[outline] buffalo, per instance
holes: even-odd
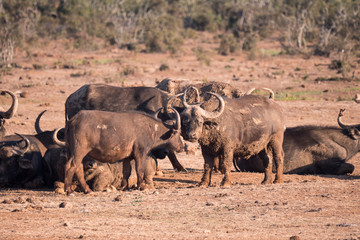
[[[183,144],[180,135],[180,117],[178,112],[174,109],[172,109],[177,118],[171,122],[167,121],[163,121],[157,118],[160,108],[154,116],[141,112],[122,112],[118,113],[93,110],[83,110],[67,121],[65,131],[67,162],[65,168],[65,189],[68,194],[72,191],[70,186],[75,173],[84,192],[87,193],[91,191],[84,178],[83,165],[82,161],[86,155],[101,162],[106,162],[127,161],[134,159],[136,164],[137,182],[138,188],[143,189],[151,187],[151,182],[146,175],[147,158],[153,149],[167,149],[170,151],[179,151],[183,149]]]
[[[347,125],[341,122],[341,118],[345,109],[341,109],[338,116],[338,123],[340,127],[320,126],[300,126],[291,128],[287,128],[284,134],[284,138],[283,147],[285,155],[284,162],[284,173],[295,174],[329,174],[334,175],[351,174],[354,170],[354,165],[346,162],[360,151],[360,125]],[[242,158],[234,158],[234,166],[237,171],[264,172],[264,166],[257,154],[246,160]]]
[[[41,187],[45,184],[41,179],[43,178],[43,167],[42,158],[47,150],[53,147],[57,147],[56,143],[53,140],[54,131],[42,131],[40,127],[40,118],[46,111],[42,111],[38,116],[35,122],[35,127],[37,134],[33,135],[23,134],[25,135],[17,134],[4,136],[0,144],[0,150],[3,154],[0,154],[0,160],[2,165],[2,169],[0,173],[0,177],[2,178],[2,184],[5,185],[23,185],[34,188]],[[20,151],[18,146],[26,143],[28,146],[25,151]],[[33,179],[32,183],[24,184],[24,182],[29,182]],[[29,164],[19,164],[19,163],[29,162]],[[60,137],[64,133],[59,133]],[[18,184],[14,182],[15,180],[19,182]],[[21,171],[21,175],[17,173]],[[24,169],[26,165],[26,172]],[[5,182],[9,180],[9,183]]]
[[[97,110],[114,112],[133,111],[141,111],[149,114],[153,114],[165,105],[170,96],[168,93],[156,88],[150,87],[119,87],[102,84],[89,84],[83,86],[73,93],[66,99],[65,106],[65,112],[66,120],[70,119],[81,110]],[[168,157],[175,169],[179,171],[186,171],[186,170],[177,159],[175,153],[172,151],[168,151]],[[158,116],[162,119],[166,119],[166,113],[164,117],[161,114]]]
[[[104,163],[94,160],[90,161],[85,161],[84,166],[84,172],[85,180],[90,187],[94,191],[110,191],[113,189],[121,190],[133,187],[135,187],[137,183],[133,178],[136,177],[136,171],[133,175],[135,165],[134,160],[128,161],[120,161],[113,163]],[[145,162],[146,162],[144,173],[145,178],[145,182],[149,183],[149,188],[154,188],[153,180],[156,170],[156,159],[149,155]]]
[[[173,98],[182,96],[183,103],[186,108],[181,112],[182,126],[182,135],[185,140],[196,142],[200,144],[205,163],[204,166],[204,173],[199,186],[205,187],[211,184],[211,173],[216,159],[218,158],[222,163],[224,175],[221,185],[226,186],[231,186],[230,171],[232,162],[234,157],[241,157],[246,159],[258,153],[266,167],[264,180],[261,183],[272,183],[272,176],[273,158],[276,168],[276,176],[274,182],[279,183],[283,182],[283,161],[284,155],[282,147],[284,131],[285,129],[283,112],[281,108],[273,99],[273,93],[270,100],[268,97],[256,95],[246,95],[237,99],[233,99],[222,97],[215,93],[207,92],[216,98],[219,103],[218,110],[208,112],[207,108],[214,108],[214,106],[207,106],[201,103],[189,105],[186,101],[187,90],[182,94],[175,95]],[[168,102],[167,106],[171,105],[172,97]]]
[[[18,187],[35,188],[43,185],[41,154],[37,144],[32,144],[30,140],[25,136],[17,133],[21,140],[0,142],[0,186],[5,187]]]

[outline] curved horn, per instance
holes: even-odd
[[[172,107],[171,105],[175,98],[179,97],[185,93],[180,93],[178,94],[177,94],[173,96],[168,99],[165,105],[165,111],[170,118],[168,111],[168,109]]]
[[[39,134],[43,132],[40,127],[40,119],[42,116],[47,110],[45,110],[41,112],[36,119],[35,124],[35,129],[38,135]]]
[[[5,112],[1,112],[0,110],[0,116],[3,118],[9,119],[12,118],[17,111],[18,107],[18,99],[14,93],[10,91],[6,90],[0,90],[2,92],[8,93],[12,98],[12,104],[10,108]]]
[[[256,90],[256,88],[252,88],[248,90],[244,95],[248,95],[252,94],[252,92]]]
[[[196,93],[195,102],[199,102],[200,100],[200,96],[199,91],[196,87],[192,86],[188,86],[190,87],[187,87],[183,94],[182,100],[183,104],[185,107],[186,108],[190,107],[191,106],[187,103],[186,99],[188,90],[190,89],[194,89]]]
[[[219,103],[220,109],[216,112],[211,112],[204,110],[205,109],[199,107],[200,110],[201,108],[201,114],[203,117],[211,119],[212,118],[216,118],[218,117],[224,112],[225,108],[225,102],[223,98],[219,95],[215,93],[211,92],[207,92],[207,93],[212,95],[216,97],[219,101],[220,105]]]
[[[17,133],[14,133],[17,135],[22,138],[25,142],[25,147],[20,149],[21,155],[24,155],[30,148],[30,142],[28,138],[21,134]]]
[[[58,145],[62,147],[65,147],[66,145],[66,143],[62,141],[60,141],[57,137],[58,132],[62,129],[64,128],[56,128],[58,129],[54,130],[53,135],[53,141]]]
[[[261,88],[270,92],[270,94],[269,99],[273,99],[274,101],[274,97],[275,95],[273,91],[274,90],[272,90],[269,88]]]
[[[176,118],[175,129],[173,130],[178,131],[181,129],[181,121],[180,114],[172,107],[171,106],[171,110],[175,112],[176,116]]]
[[[160,120],[158,117],[158,115],[161,111],[163,108],[164,107],[162,107],[158,109],[153,115],[154,118],[158,120]]]
[[[341,128],[346,129],[354,127],[358,127],[358,125],[345,125],[345,124],[341,122],[341,117],[345,116],[344,115],[345,109],[340,109],[337,120],[338,124]]]

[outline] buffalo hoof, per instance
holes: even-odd
[[[274,180],[274,183],[284,183],[284,180],[282,179],[278,179]]]
[[[163,170],[160,170],[156,171],[155,175],[159,176],[163,176],[164,175],[162,171]]]
[[[272,181],[268,179],[266,180],[264,180],[260,183],[263,184],[272,184]]]
[[[55,191],[55,193],[65,195],[65,192],[64,188],[56,188]]]
[[[210,184],[206,182],[200,182],[200,185],[199,183],[198,187],[203,188],[207,188]]]
[[[231,182],[223,182],[222,184],[221,182],[221,187],[226,188],[230,188],[231,186]]]
[[[86,189],[85,187],[84,193],[87,194],[91,194],[93,192],[88,186]]]

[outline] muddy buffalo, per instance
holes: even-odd
[[[140,189],[148,188],[151,184],[145,176],[146,160],[151,153],[152,149],[164,148],[170,151],[179,151],[183,149],[183,144],[180,135],[180,117],[176,110],[172,109],[176,116],[172,124],[167,121],[165,122],[157,118],[157,111],[154,117],[142,112],[123,112],[119,113],[91,110],[82,110],[67,122],[65,131],[66,143],[67,161],[65,169],[65,188],[67,193],[71,192],[70,184],[75,173],[83,189],[86,193],[91,191],[84,178],[83,165],[82,160],[87,155],[92,158],[102,162],[110,162],[123,161],[135,159],[137,178],[137,184]]]
[[[218,100],[219,106],[217,111],[207,111],[205,107],[201,104],[195,104],[191,105],[186,102],[187,89],[182,96],[183,102],[185,109],[181,114],[182,124],[182,134],[185,139],[193,142],[197,141],[200,145],[205,162],[204,167],[204,173],[201,181],[200,186],[208,186],[211,182],[211,174],[216,157],[222,162],[224,175],[222,185],[227,186],[231,185],[230,173],[232,161],[234,157],[239,157],[248,158],[258,153],[266,167],[265,176],[262,183],[272,183],[272,176],[273,158],[276,166],[276,177],[274,182],[283,182],[283,159],[284,155],[282,147],[284,131],[285,130],[283,113],[281,108],[274,100],[267,97],[255,95],[246,95],[240,98],[233,99],[222,97],[217,94],[208,92]],[[173,97],[179,97],[180,95],[176,95]],[[170,104],[172,99],[167,103]]]
[[[359,140],[360,134],[360,125],[347,125],[342,123],[341,119],[344,109],[339,111],[338,119],[339,127],[319,126],[300,126],[286,129],[284,136],[283,148],[285,153],[284,164],[284,173],[295,174],[326,174],[339,175],[352,173],[355,167],[347,161],[360,151],[360,144]],[[237,171],[264,172],[264,166],[257,154],[249,159],[237,158],[234,159],[234,165]]]
[[[70,119],[81,110],[98,110],[114,112],[120,112],[132,110],[141,111],[149,114],[153,114],[160,108],[164,107],[170,95],[167,93],[157,88],[149,87],[119,87],[103,84],[89,84],[83,86],[69,96],[66,101],[65,106],[65,111],[66,119]],[[186,171],[186,170],[177,159],[175,153],[172,151],[168,151],[168,156],[174,168],[179,171]],[[159,118],[165,120],[167,116],[163,117],[160,113]]]

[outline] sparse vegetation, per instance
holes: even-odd
[[[159,68],[160,72],[161,71],[169,70],[170,69],[168,65],[166,64],[161,64]]]
[[[262,54],[269,55],[269,53],[256,52],[257,41],[275,37],[281,43],[283,52],[289,54],[303,54],[307,56],[314,54],[326,56],[342,55],[341,61],[346,63],[349,56],[354,55],[360,51],[360,34],[358,30],[360,26],[360,5],[358,1],[343,1],[333,0],[305,1],[301,0],[291,1],[260,0],[256,1],[217,1],[213,0],[207,1],[202,0],[188,1],[183,0],[175,1],[116,0],[98,1],[77,0],[67,1],[51,1],[35,0],[31,1],[17,0],[1,0],[0,5],[0,66],[11,67],[16,48],[22,48],[26,49],[28,44],[35,44],[40,39],[72,39],[68,44],[68,49],[95,50],[103,46],[99,39],[104,39],[107,44],[115,45],[133,51],[139,51],[141,44],[146,52],[169,52],[174,53],[181,52],[183,43],[185,38],[196,38],[196,31],[205,31],[220,34],[220,43],[218,53],[224,55],[234,54],[239,48],[249,52],[249,58],[256,58]],[[348,66],[344,64],[341,70],[344,77],[348,77],[349,73]]]

